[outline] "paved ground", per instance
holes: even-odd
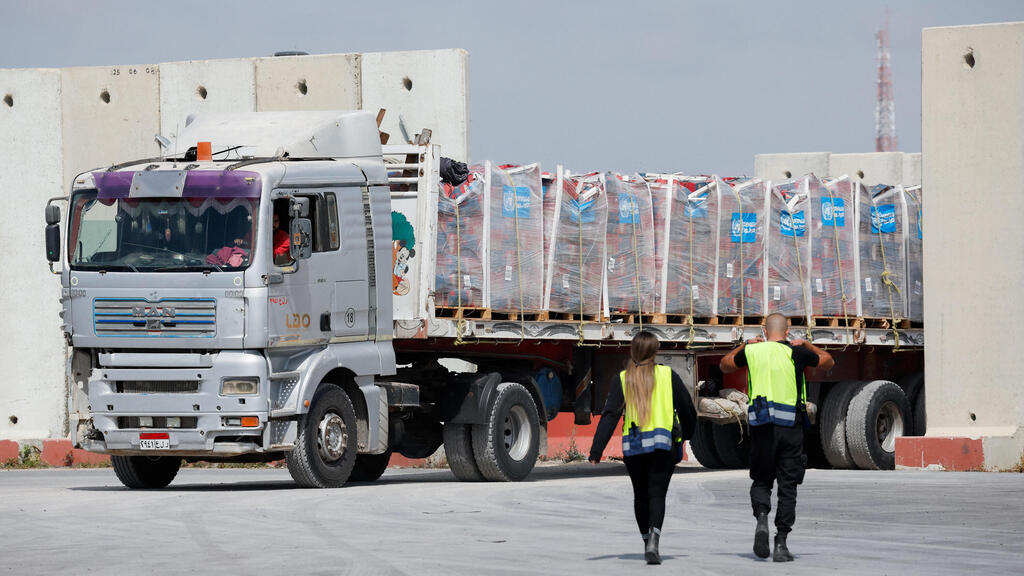
[[[798,561],[784,566],[756,560],[751,551],[753,520],[748,511],[746,473],[737,471],[709,472],[697,467],[680,467],[673,480],[662,550],[666,563],[660,567],[643,566],[640,540],[633,523],[628,483],[621,464],[607,463],[595,468],[585,464],[538,468],[527,482],[512,484],[459,484],[447,470],[389,470],[378,483],[327,491],[294,489],[285,470],[184,470],[168,490],[147,492],[123,490],[110,469],[0,471],[0,574],[322,574],[626,574],[644,572],[703,574],[1024,574],[1024,474],[810,471],[800,493],[797,527],[789,541]]]

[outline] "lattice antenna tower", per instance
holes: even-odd
[[[889,42],[889,18],[887,9],[884,27],[876,32],[878,73],[877,80],[877,96],[875,116],[875,150],[881,152],[896,151],[898,147],[898,142],[896,130],[895,107],[891,69]]]

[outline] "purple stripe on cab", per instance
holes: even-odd
[[[226,198],[259,198],[261,191],[261,181],[258,173],[245,171],[189,171],[186,176],[183,197],[188,198],[205,198],[209,197]],[[136,171],[124,172],[93,172],[99,199],[129,199],[132,179]]]

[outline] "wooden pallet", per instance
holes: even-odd
[[[491,320],[491,310],[486,308],[476,307],[447,307],[435,306],[435,318],[470,319]]]
[[[911,328],[912,324],[908,319],[897,319],[895,326],[891,318],[862,318],[864,328],[891,329],[907,329]]]
[[[568,313],[564,312],[548,311],[547,313],[547,321],[558,322],[602,322],[608,320],[600,314],[594,315],[581,315],[577,313]]]
[[[814,316],[811,320],[813,327],[832,328],[861,328],[863,325],[863,320],[854,316],[839,317],[833,316]]]
[[[756,326],[763,325],[765,317],[760,315],[750,316],[741,316],[721,315],[717,317],[718,325],[733,325]]]
[[[548,321],[549,312],[545,311],[525,311],[503,310],[492,310],[489,310],[489,319],[494,320],[519,321]]]

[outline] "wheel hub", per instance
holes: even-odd
[[[898,406],[893,402],[887,402],[880,407],[876,420],[876,437],[881,448],[885,451],[890,453],[894,452],[896,438],[902,436],[904,427],[903,418]]]
[[[341,416],[333,412],[329,412],[323,416],[318,426],[318,450],[322,458],[326,461],[334,461],[340,459],[344,454],[347,443],[347,429]]]
[[[503,443],[507,454],[514,460],[521,460],[527,456],[532,438],[532,433],[526,411],[522,406],[517,405],[512,407],[503,422]]]

